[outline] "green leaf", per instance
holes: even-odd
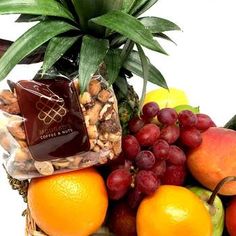
[[[115,82],[116,83],[114,83],[117,88],[118,86],[119,91],[121,92],[123,96],[127,96],[128,92],[128,84],[126,78],[124,78],[120,76],[118,76],[118,77]]]
[[[45,51],[45,48],[42,46],[26,57],[19,63],[22,64],[29,64],[41,62],[43,59],[43,55]],[[8,49],[13,43],[13,42],[8,40],[2,39],[0,39],[0,59]]]
[[[236,130],[236,115],[234,115],[224,126],[224,128],[229,129]]]
[[[200,112],[200,107],[198,106],[199,107],[194,107],[190,105],[186,104],[182,104],[184,105],[179,105],[173,108],[175,109],[177,113],[179,113],[184,110],[189,110],[193,112],[195,114],[201,113]]]
[[[26,57],[20,62],[18,63],[23,64],[31,64],[41,62],[43,60],[43,56],[45,51],[45,48],[42,46],[36,50],[32,53]],[[8,49],[13,43],[13,42],[8,40],[0,39],[0,59]]]
[[[111,41],[110,45],[116,47],[114,48],[118,48],[122,45],[127,41],[127,37],[120,35],[118,35],[114,37]]]
[[[60,0],[61,4],[68,9],[69,9],[69,4],[68,6],[67,0]]]
[[[155,37],[161,38],[169,41],[175,44],[176,45],[178,45],[174,42],[176,41],[173,41],[170,37],[163,33],[157,33],[153,34],[154,36]]]
[[[134,42],[130,41],[132,40],[127,40],[123,48],[122,49],[121,54],[120,52],[121,61],[121,65],[123,65],[123,64],[126,60],[129,55],[133,49],[134,45]]]
[[[141,46],[137,44],[136,44],[138,51],[142,67],[143,75],[143,86],[142,93],[140,101],[140,111],[142,107],[144,102],[146,92],[147,84],[149,76],[149,67],[150,63],[148,58],[146,56]]]
[[[105,58],[105,62],[108,75],[108,81],[110,85],[114,83],[118,77],[121,66],[121,60],[119,51],[115,50],[109,50]]]
[[[30,29],[14,42],[8,50],[3,56],[0,60],[0,80],[4,79],[17,63],[18,63],[24,58],[38,48],[43,44],[52,38],[62,33],[66,32],[70,30],[75,30],[76,28],[68,23],[62,21],[58,21],[54,20],[55,21],[44,21],[39,23]]]
[[[133,50],[123,65],[124,68],[128,70],[141,77],[143,77],[143,74],[141,62],[139,55],[139,53]],[[148,81],[159,86],[164,88],[168,88],[168,87],[165,80],[163,76],[157,68],[155,68],[155,66],[150,63],[149,67],[149,76]]]
[[[18,23],[25,22],[29,22],[42,21],[46,19],[46,16],[38,15],[22,14],[16,19],[18,20],[14,21]]]
[[[123,1],[125,0],[103,0],[103,8],[105,13],[106,13],[113,10],[121,10],[123,6]]]
[[[69,37],[63,36],[59,36],[51,39],[46,50],[44,58],[44,62],[42,68],[42,72],[43,74],[51,68],[64,54],[74,43],[78,40],[79,36]]]
[[[144,17],[140,19],[140,21],[147,29],[151,31],[151,33],[159,33],[167,31],[177,30],[181,30],[179,26],[172,22],[168,20],[162,18],[156,17]]]
[[[28,14],[39,15],[52,16],[61,17],[75,21],[75,20],[72,14],[61,4],[55,0],[1,0],[0,3],[0,14]]]
[[[84,36],[83,39],[80,54],[80,56],[79,61],[80,59],[79,68],[79,77],[81,92],[83,93],[85,90],[91,78],[97,70],[105,57],[107,52],[109,48],[109,41],[104,39],[99,39],[87,36]]]
[[[124,0],[123,3],[122,11],[126,12],[124,13],[129,13],[134,6],[136,2],[136,0]]]
[[[137,13],[139,9],[143,7],[149,0],[136,0],[135,3],[129,13],[129,14],[134,15],[136,14],[134,13]]]
[[[111,41],[110,45],[113,47],[118,48],[124,44],[127,40],[127,37],[120,35],[118,35],[114,37]],[[169,41],[175,44],[176,45],[177,45],[175,41],[173,41],[170,37],[163,33],[154,33],[153,36],[155,37],[164,39]]]
[[[142,23],[134,17],[120,11],[112,11],[102,16],[92,19],[90,20],[93,22],[99,25],[104,26],[113,30],[125,36],[136,43],[140,44],[150,49],[161,53],[166,54],[164,50],[157,41],[154,40],[152,35],[150,31],[146,29]]]
[[[134,16],[138,17],[139,16],[143,14],[144,13],[154,5],[158,0],[146,0],[146,3],[142,5],[141,6],[134,14]]]
[[[91,29],[96,31],[100,33],[103,33],[101,27],[95,27],[94,24],[88,24],[88,21],[92,18],[97,17],[106,13],[112,10],[119,9],[121,8],[122,4],[122,0],[75,0],[71,0],[74,6],[74,8],[79,18],[79,21],[82,29],[85,30]]]

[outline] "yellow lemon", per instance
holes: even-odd
[[[163,88],[159,88],[149,92],[146,94],[144,104],[154,101],[155,102],[160,106],[160,108],[168,107],[173,108],[180,105],[187,104],[189,103],[187,96],[184,91],[176,88],[169,88],[169,90]]]

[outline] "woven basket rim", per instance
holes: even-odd
[[[39,229],[39,228],[36,224],[30,212],[29,208],[28,206],[25,212],[26,222],[25,235],[28,236],[49,236],[47,235]]]

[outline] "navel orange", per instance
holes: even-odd
[[[47,177],[43,178],[33,179],[30,184],[28,192],[28,200],[29,208],[33,218],[39,227],[47,234],[51,236],[87,236],[97,231],[102,224],[105,218],[108,205],[108,199],[104,181],[98,172],[92,168],[91,168],[81,170]]]
[[[162,185],[153,195],[144,199],[141,203],[138,210],[137,215],[137,230],[138,236],[172,236],[176,235],[181,236],[212,236],[212,225],[210,215],[205,207],[199,198],[193,193],[189,190],[183,187],[178,186]]]

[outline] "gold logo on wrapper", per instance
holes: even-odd
[[[58,123],[62,122],[63,117],[67,114],[67,111],[65,107],[65,103],[63,99],[59,98],[57,95],[52,95],[51,97],[45,96],[41,96],[39,101],[36,104],[36,108],[40,111],[38,115],[38,119],[44,122],[45,125],[49,125],[53,123],[54,122]]]

